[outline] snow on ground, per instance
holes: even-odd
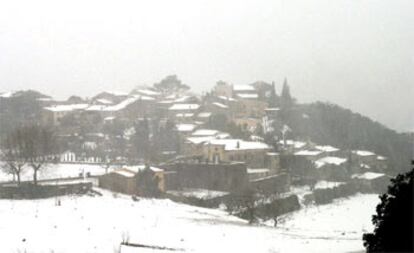
[[[374,229],[371,220],[372,216],[375,212],[376,205],[380,202],[377,194],[359,194],[349,198],[339,199],[328,205],[314,206],[302,209],[296,212],[282,216],[278,225],[279,230],[283,230],[288,234],[293,234],[303,238],[310,243],[315,239],[319,238],[321,239],[338,242],[338,249],[333,252],[351,252],[363,250],[361,238],[363,233],[370,232]],[[273,221],[268,221],[267,224],[274,224]]]
[[[168,191],[168,193],[173,195],[180,196],[189,197],[193,197],[205,200],[210,199],[221,197],[230,194],[229,192],[218,191],[203,189],[185,188],[182,190],[172,191]]]
[[[38,179],[41,180],[61,178],[65,178],[78,177],[81,175],[85,175],[88,173],[93,176],[97,176],[105,174],[106,170],[103,165],[95,164],[91,164],[63,163],[57,164],[45,164],[42,168],[38,173]],[[29,180],[33,180],[33,170],[29,166],[25,166],[23,172],[21,176],[22,181]],[[0,182],[9,181],[13,179],[12,175],[4,173],[4,171],[0,169]],[[0,163],[0,168],[7,166],[5,163]],[[109,168],[108,172],[114,169],[115,168]]]
[[[290,187],[289,191],[281,194],[278,196],[282,198],[292,195],[297,195],[301,204],[304,204],[304,199],[305,195],[310,194],[313,192],[310,186],[306,185],[298,186],[299,185],[295,185]],[[330,188],[331,189],[339,186],[346,183],[342,182],[339,182],[320,180],[322,181],[319,181],[315,184],[314,189],[326,189]]]
[[[52,252],[58,253],[75,252],[88,252],[111,253],[116,252],[123,237],[129,237],[129,242],[171,248],[182,249],[186,252],[336,252],[353,252],[363,249],[361,237],[364,230],[370,230],[370,218],[379,199],[374,195],[359,195],[346,199],[336,201],[332,204],[303,210],[281,217],[280,227],[259,225],[253,226],[238,218],[227,214],[223,211],[201,208],[175,203],[169,200],[142,199],[137,202],[132,201],[130,197],[97,189],[105,194],[101,197],[83,196],[79,197],[69,196],[60,198],[62,206],[55,206],[56,198],[37,200],[0,200],[0,233],[1,237],[0,252]],[[122,252],[166,252],[159,251],[125,248]]]

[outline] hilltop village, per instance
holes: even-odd
[[[86,183],[109,190],[134,196],[166,197],[175,200],[201,205],[214,206],[222,202],[229,203],[240,196],[263,196],[260,198],[284,199],[295,194],[294,203],[281,213],[297,208],[304,201],[315,201],[317,190],[330,190],[330,198],[358,192],[377,192],[383,190],[387,180],[388,158],[368,150],[344,150],[325,143],[315,143],[308,137],[295,134],[285,120],[296,109],[296,100],[291,96],[288,81],[284,81],[282,91],[276,92],[275,83],[258,82],[246,85],[236,85],[219,81],[210,92],[199,95],[194,93],[175,76],[169,76],[152,86],[140,86],[127,93],[104,91],[89,99],[73,96],[65,101],[58,101],[46,95],[36,95],[36,102],[40,109],[40,117],[27,118],[27,122],[33,122],[51,129],[57,146],[45,156],[44,163],[49,165],[40,167],[34,180],[44,185]],[[23,162],[21,171],[10,169],[17,160],[7,156],[9,149],[3,145],[2,170],[1,180],[5,182],[31,181],[33,173],[29,162]],[[0,95],[0,104],[5,106],[22,92],[9,92]],[[295,189],[307,189],[298,193]],[[309,115],[304,114],[300,116],[306,119]],[[244,200],[240,202],[248,206]]]

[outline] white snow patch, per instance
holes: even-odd
[[[284,253],[309,252],[322,253],[363,251],[362,234],[372,230],[371,217],[379,200],[376,195],[359,195],[346,199],[337,200],[332,204],[307,208],[281,217],[277,227],[248,225],[246,221],[239,219],[220,210],[213,210],[180,204],[167,200],[141,199],[135,202],[128,196],[97,189],[105,194],[101,197],[77,196],[60,197],[61,206],[55,206],[56,198],[37,200],[0,200],[0,211],[2,218],[0,229],[2,235],[1,252],[52,252],[60,253],[79,252],[112,253],[119,249],[123,235],[129,238],[129,242],[178,249],[183,249],[187,252],[279,252]],[[147,252],[138,248],[134,251],[130,248],[122,247],[123,252]]]

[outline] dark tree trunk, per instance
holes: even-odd
[[[17,183],[19,187],[21,183],[21,180],[20,171],[16,173],[17,179]]]
[[[36,168],[35,167],[33,175],[33,179],[34,185],[37,185],[37,175],[38,169]]]

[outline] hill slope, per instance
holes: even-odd
[[[32,201],[24,200],[0,200],[0,212],[3,218],[0,229],[3,235],[0,252],[54,252],[58,253],[71,252],[83,252],[110,253],[117,252],[122,239],[135,243],[184,250],[179,252],[278,252],[286,253],[295,252],[353,252],[363,250],[362,234],[365,230],[372,231],[371,216],[378,201],[376,195],[359,195],[346,199],[338,200],[331,204],[320,207],[312,207],[283,217],[279,228],[249,225],[243,220],[229,215],[222,211],[201,208],[175,203],[168,200],[142,199],[134,201],[129,197],[122,195],[116,195],[100,189],[104,196],[68,196],[59,198],[62,204],[57,207],[55,198]],[[147,252],[141,249],[124,249],[120,252]],[[350,222],[346,217],[354,217],[354,222]],[[148,252],[168,252],[164,251],[148,250]]]
[[[289,114],[285,118],[286,123],[292,128],[293,132],[296,136],[307,137],[313,141],[318,143],[334,145],[342,149],[364,149],[371,150],[379,154],[389,157],[392,165],[389,172],[393,174],[397,172],[409,170],[412,145],[407,135],[401,134],[388,128],[383,125],[368,118],[352,111],[332,104],[318,102],[316,103],[299,105]]]

